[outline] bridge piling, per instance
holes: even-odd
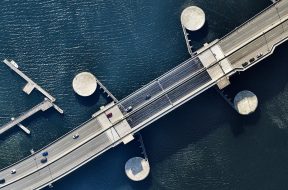
[[[67,175],[78,168],[117,145],[121,144],[124,138],[131,134],[135,134],[150,124],[207,90],[216,85],[221,78],[231,76],[239,71],[244,71],[273,53],[275,47],[285,42],[288,38],[288,0],[282,0],[270,6],[254,17],[240,26],[237,31],[233,31],[219,40],[197,51],[197,55],[185,61],[161,76],[147,84],[117,103],[111,102],[112,104],[95,113],[92,118],[76,128],[45,147],[24,159],[12,165],[1,170],[0,175],[7,180],[4,184],[0,184],[0,190],[21,189],[24,183],[27,188],[34,189],[39,189],[47,186],[51,183]],[[128,164],[127,173],[137,176],[144,164],[146,164],[145,159],[137,157],[133,163],[133,160]],[[42,164],[36,159],[34,164],[32,160],[39,157],[43,151],[49,151],[49,164]],[[123,111],[123,116],[112,122],[116,115],[112,110],[116,107],[130,108],[128,112]],[[110,138],[109,135],[112,129],[117,132],[121,132],[116,139]],[[18,171],[25,170],[25,172],[19,172],[11,177],[10,171],[16,167]],[[79,137],[76,141],[72,140],[72,134],[79,133]],[[262,55],[261,59],[255,59],[260,52]],[[103,123],[109,123],[109,119],[112,125],[103,125]],[[129,126],[122,124],[129,120]],[[173,103],[173,106],[167,98],[167,95]],[[163,89],[158,85],[157,80],[161,84]],[[241,66],[245,62],[245,69]],[[151,97],[146,99],[147,93]],[[27,163],[32,163],[28,168]],[[213,52],[223,52],[217,54]],[[53,179],[48,176],[53,175]]]

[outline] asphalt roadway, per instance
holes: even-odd
[[[0,171],[0,177],[5,178],[7,183],[0,185],[0,188],[4,190],[19,189],[38,189],[46,186],[53,181],[58,179],[66,175],[105,151],[112,147],[114,142],[109,136],[109,130],[103,128],[98,121],[97,117],[88,121],[75,130],[62,137],[40,151],[26,158],[19,162]],[[143,124],[150,119],[161,112],[166,113],[172,110],[171,107],[175,105],[180,105],[188,99],[195,95],[213,82],[205,70],[201,66],[197,57],[193,57],[150,83],[118,103],[124,110],[129,106],[135,106],[131,113],[124,113],[132,127],[139,128],[145,124]],[[233,34],[237,40],[233,41],[234,37],[226,36],[231,39],[225,43],[225,39],[220,40],[220,44],[224,52],[229,52],[240,44],[245,44],[247,39],[252,36],[256,36],[263,31],[259,27],[268,28],[267,25],[271,26],[274,21],[278,22],[272,10],[265,10],[267,11],[253,22],[251,28],[239,36]],[[282,0],[277,4],[279,14],[284,16],[288,14],[288,0]],[[44,157],[40,154],[44,151],[49,151],[48,162],[43,164],[39,160]],[[72,136],[77,133],[79,134],[79,139],[73,139]],[[10,174],[11,169],[16,169],[16,174]],[[147,94],[152,96],[147,100],[146,98]],[[255,23],[260,25],[255,28]],[[271,9],[275,9],[273,6]]]

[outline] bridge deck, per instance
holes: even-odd
[[[256,28],[254,24],[243,25],[249,33],[242,37],[238,37],[231,33],[227,36],[211,47],[204,48],[203,53],[186,61],[170,71],[135,92],[112,106],[103,113],[99,114],[76,129],[57,140],[41,150],[19,162],[0,171],[0,176],[5,178],[6,182],[2,187],[3,190],[14,189],[36,189],[41,188],[58,179],[68,174],[79,167],[110,148],[122,142],[125,135],[133,134],[146,126],[212,86],[220,79],[224,76],[229,76],[236,72],[236,62],[230,57],[222,57],[218,55],[213,55],[213,59],[205,59],[204,64],[202,58],[210,52],[211,53],[216,46],[222,48],[223,54],[231,56],[236,53],[243,54],[246,60],[250,55],[250,47],[253,51],[258,53],[269,44],[278,45],[288,38],[288,33],[284,32],[279,37],[267,38],[272,40],[253,48],[250,44],[254,43],[259,36],[264,35],[261,28],[265,28],[271,30],[277,27],[279,23],[277,19],[271,18],[276,5],[278,8],[278,13],[282,14],[281,19],[283,31],[287,28],[284,24],[288,15],[287,0],[282,0],[264,11],[253,20],[248,21],[251,23],[258,23],[258,19],[263,20],[269,19],[269,23],[260,24],[258,30],[249,28]],[[122,119],[110,126],[104,126],[98,121],[101,115],[104,119],[105,115],[116,106],[120,107],[124,114]],[[41,151],[49,151],[48,162],[42,165],[39,160],[41,159]],[[122,128],[123,122],[127,120],[132,128],[120,134],[116,131]],[[233,66],[232,70],[225,70],[222,63],[225,61]],[[239,41],[229,45],[229,38],[233,39],[232,35]],[[127,114],[124,110],[129,106],[133,106],[133,110]],[[79,139],[75,140],[71,137],[75,133],[80,134]],[[17,170],[17,174],[11,175],[10,171],[15,168]],[[151,95],[150,99],[146,99],[147,94]],[[249,40],[246,36],[254,37]],[[215,70],[216,66],[222,71]],[[268,52],[263,57],[272,53]],[[261,59],[257,59],[252,65]],[[238,31],[243,30],[238,27]]]

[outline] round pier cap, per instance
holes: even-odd
[[[201,28],[202,28],[205,23],[205,15],[204,11],[200,8],[196,6],[191,6],[186,8],[182,11],[181,18],[181,22],[183,26],[187,29],[191,31],[195,31],[200,29]]]
[[[246,90],[244,91],[242,91],[237,94],[234,99],[234,105],[236,110],[242,115],[248,115],[254,112],[256,109],[258,105],[258,100],[256,95],[250,91]]]
[[[78,95],[86,97],[92,95],[95,91],[97,87],[97,83],[96,79],[94,75],[88,72],[81,72],[74,77],[72,85],[74,90]]]
[[[125,166],[125,170],[126,174],[131,180],[136,181],[140,181],[145,179],[148,175],[150,171],[150,168],[148,160],[146,160],[140,157],[133,157],[126,162]]]

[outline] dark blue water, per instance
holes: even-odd
[[[105,1],[101,0],[91,1],[24,1],[0,1],[0,59],[13,58],[24,72],[57,98],[57,104],[66,111],[63,117],[53,110],[39,114],[22,123],[31,129],[32,135],[27,137],[21,130],[13,130],[0,139],[0,168],[4,167],[28,155],[30,149],[37,150],[86,120],[103,105],[108,101],[98,93],[86,101],[74,95],[71,85],[73,77],[81,71],[91,71],[120,99],[177,65],[189,57],[186,48],[179,19],[182,10],[189,5],[198,5],[205,11],[207,19],[206,29],[196,36],[192,36],[192,41],[195,48],[199,48],[204,43],[219,38],[270,4],[269,0],[200,0],[180,0],[176,1],[168,0]],[[248,89],[257,94],[260,104],[256,113],[248,117],[241,117],[230,108],[213,89],[209,90],[142,131],[151,167],[151,174],[144,182],[136,183],[128,180],[124,172],[124,164],[131,156],[140,155],[137,142],[119,146],[109,151],[80,169],[54,184],[54,189],[91,190],[89,189],[124,190],[153,189],[157,190],[224,189],[287,189],[288,165],[288,94],[287,55],[288,45],[284,44],[269,58],[250,70],[232,78],[232,85],[225,91],[232,96],[240,90]],[[6,123],[10,117],[18,115],[42,100],[43,96],[35,91],[29,97],[21,91],[25,83],[4,65],[0,63],[0,125]]]

